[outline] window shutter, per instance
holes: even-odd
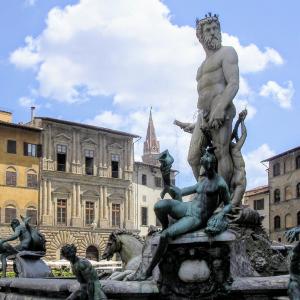
[[[37,157],[42,157],[43,153],[42,150],[42,146],[43,145],[39,144],[37,146]]]
[[[24,156],[28,156],[28,143],[24,142]]]

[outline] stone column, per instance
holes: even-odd
[[[99,202],[99,224],[100,228],[108,228],[109,226],[108,220],[106,216],[107,208],[107,194],[106,187],[100,186],[99,189],[100,193]]]
[[[134,229],[134,222],[133,218],[134,214],[134,205],[132,205],[133,198],[132,187],[128,187],[130,188],[126,191],[127,212],[128,216],[128,217],[126,221],[126,228],[129,229]]]
[[[48,180],[47,183],[47,215],[51,216],[52,214],[52,185],[50,180]]]
[[[45,179],[43,179],[42,182],[42,217],[44,217],[45,216],[47,212],[47,208],[46,204],[47,200],[47,185],[46,185],[47,183]]]
[[[82,226],[81,213],[81,209],[80,190],[80,184],[78,183],[73,183],[72,192],[71,209],[71,225],[75,227],[79,227]]]
[[[102,147],[103,151],[103,167],[106,168],[107,168],[108,164],[107,151],[107,138],[104,134],[103,139],[103,149]],[[107,178],[107,175],[106,176]]]
[[[73,183],[72,190],[72,196],[71,200],[72,198],[71,209],[71,215],[72,219],[76,217],[76,200],[77,196],[76,191],[76,185],[77,184]]]

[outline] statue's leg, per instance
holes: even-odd
[[[7,263],[7,256],[5,254],[1,254],[2,271],[2,277],[6,277]]]
[[[180,235],[191,231],[198,228],[200,225],[200,223],[198,219],[194,217],[187,216],[182,218],[173,224],[168,228],[161,233],[157,249],[156,250],[151,262],[146,272],[146,277],[147,279],[151,275],[154,268],[159,262],[164,255],[167,250],[168,245],[168,241],[170,238],[174,238]]]
[[[198,115],[197,121],[195,125],[195,127],[193,131],[190,143],[188,155],[188,162],[190,165],[192,169],[195,178],[198,182],[198,180],[200,173],[200,160],[203,153],[206,147],[207,143],[206,138],[201,129],[202,123],[202,116]]]
[[[227,119],[222,126],[218,129],[211,129],[212,142],[214,147],[216,147],[215,152],[216,157],[218,161],[218,174],[222,176],[225,180],[229,187],[230,183],[233,173],[233,162],[230,153],[229,148],[231,140],[232,124],[232,119]]]

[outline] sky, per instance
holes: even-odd
[[[240,74],[240,89],[234,101],[238,112],[246,107],[248,111],[246,122],[248,136],[243,151],[247,173],[248,189],[267,183],[266,167],[259,162],[271,156],[300,145],[298,129],[300,105],[297,97],[300,86],[298,77],[300,40],[297,22],[300,5],[299,1],[259,0],[162,0],[12,0],[6,1],[0,13],[0,109],[12,111],[14,123],[30,121],[30,106],[36,106],[36,115],[45,116],[107,127],[140,135],[142,139],[135,142],[135,158],[140,161],[151,106],[157,136],[161,145],[161,150],[168,149],[175,159],[174,167],[178,170],[177,185],[182,186],[194,183],[192,172],[186,161],[190,137],[172,124],[174,119],[189,122],[195,121],[197,110],[196,71],[205,58],[205,54],[195,35],[195,19],[204,17],[207,12],[218,13],[221,24],[223,45],[233,46],[238,53]]]

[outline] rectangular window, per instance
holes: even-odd
[[[94,212],[94,202],[87,201],[86,204],[85,211],[86,209],[85,220],[85,224],[87,225],[91,225],[93,223],[95,215]]]
[[[259,200],[254,200],[254,210],[264,210],[264,199],[257,199]]]
[[[16,172],[12,171],[6,171],[6,185],[12,186],[16,186],[17,180],[17,176]]]
[[[88,175],[93,175],[94,173],[94,151],[92,150],[85,150],[85,173]]]
[[[5,223],[11,223],[12,219],[15,219],[16,217],[16,209],[13,207],[6,207],[5,210]]]
[[[142,174],[142,185],[147,185],[147,178],[146,174]]]
[[[14,140],[7,140],[7,153],[16,154],[16,141]]]
[[[66,164],[67,146],[65,145],[57,145],[57,171],[61,171],[65,172],[66,170]]]
[[[158,187],[162,187],[162,181],[161,177],[155,177],[155,186]]]
[[[41,157],[42,155],[42,145],[38,144],[33,144],[24,142],[24,156]]]
[[[57,202],[57,224],[60,225],[66,225],[67,213],[67,200],[65,199],[58,199]]]
[[[32,188],[36,188],[37,186],[37,175],[35,174],[27,174],[27,187]]]
[[[146,207],[142,207],[141,210],[141,225],[143,226],[147,226],[148,224],[148,208]]]
[[[115,227],[120,227],[120,204],[112,204],[112,226]]]
[[[279,176],[280,174],[280,163],[275,163],[273,166],[273,174],[274,178],[275,176]]]
[[[119,178],[119,155],[112,155],[111,165],[112,175],[113,178]]]
[[[32,225],[37,225],[37,210],[33,208],[28,208],[26,211],[26,217],[31,217],[30,221],[28,222]]]

